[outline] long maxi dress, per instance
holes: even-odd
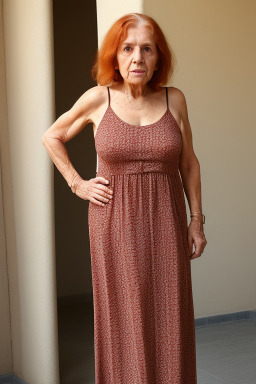
[[[179,163],[182,144],[182,138],[179,126],[168,106],[168,91],[166,87],[167,109],[163,116],[155,123],[142,126],[137,126],[126,123],[112,110],[110,103],[110,91],[108,86],[109,104],[99,125],[95,137],[95,146],[99,162],[96,176],[102,176],[110,181],[108,185],[113,191],[113,198],[104,206],[89,202],[88,216],[93,290],[95,378],[95,384],[197,384],[196,369],[195,329],[191,274],[191,261],[189,257],[187,217],[182,180],[179,173]]]

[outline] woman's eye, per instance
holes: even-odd
[[[148,53],[150,51],[150,47],[145,47],[145,49]]]
[[[128,47],[129,50],[131,48],[127,46],[127,47],[124,48],[125,51]]]

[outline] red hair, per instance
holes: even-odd
[[[154,73],[148,84],[154,91],[160,90],[161,86],[166,85],[173,73],[174,69],[175,56],[165,37],[163,32],[155,20],[149,16],[139,13],[129,13],[117,20],[108,31],[104,39],[100,49],[97,50],[96,57],[91,72],[93,78],[100,85],[120,84],[124,82],[119,70],[114,70],[117,65],[117,51],[120,44],[124,41],[127,36],[127,30],[129,26],[135,26],[139,24],[143,24],[151,28],[157,49],[158,55],[157,69]]]

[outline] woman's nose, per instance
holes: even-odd
[[[134,52],[133,61],[135,62],[139,62],[143,61],[143,55],[140,49],[138,48],[139,49],[135,49]]]

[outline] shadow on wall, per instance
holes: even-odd
[[[88,89],[98,84],[92,78],[90,72],[95,54],[98,46],[97,29],[96,0],[88,1],[78,0],[73,3],[59,0],[53,0],[54,41],[55,87],[56,119],[62,114],[71,108],[78,98]],[[55,214],[56,257],[57,291],[58,301],[62,302],[73,296],[87,295],[92,296],[91,270],[88,228],[88,205],[89,201],[81,199],[73,194],[65,180],[56,167],[54,167]],[[66,144],[67,149],[71,162],[82,178],[89,179],[96,176],[96,156],[92,125],[88,124],[82,132]]]

